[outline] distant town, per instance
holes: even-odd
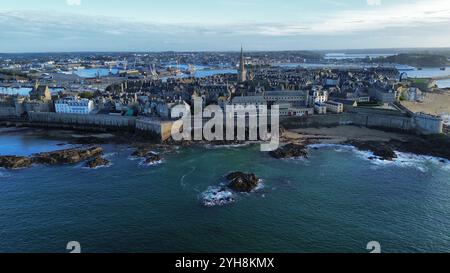
[[[442,109],[442,115],[428,111],[416,111],[417,105],[428,106],[427,98],[448,93],[448,86],[437,86],[437,80],[448,80],[450,76],[410,77],[410,72],[425,69],[389,61],[414,59],[417,65],[418,54],[343,54],[335,53],[325,54],[304,51],[280,52],[245,52],[242,47],[239,52],[151,53],[78,53],[18,54],[0,55],[0,119],[6,122],[12,122],[28,124],[67,125],[74,127],[81,125],[98,126],[103,128],[132,127],[157,133],[164,141],[169,138],[162,124],[178,119],[171,114],[171,109],[178,105],[192,105],[193,98],[201,98],[204,106],[217,105],[224,108],[228,105],[279,105],[281,118],[293,119],[308,125],[352,124],[373,127],[380,127],[431,134],[448,132],[447,122],[448,109]],[[448,70],[446,64],[441,62],[443,57],[422,57],[425,66],[431,60],[437,60],[442,67],[434,68],[440,71]]]

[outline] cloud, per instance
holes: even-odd
[[[12,12],[0,11],[0,29],[5,29],[5,23],[14,29],[19,27],[21,31],[44,32],[55,31],[62,35],[70,35],[74,32],[100,33],[113,35],[134,34],[138,36],[147,35],[154,33],[170,35],[210,34],[221,35],[248,35],[275,36],[279,37],[305,35],[331,35],[336,36],[351,33],[366,33],[371,31],[391,28],[402,28],[409,31],[414,28],[438,25],[450,25],[450,0],[423,0],[413,3],[387,6],[383,6],[377,9],[361,10],[348,10],[333,14],[315,21],[306,21],[275,23],[270,22],[248,23],[239,22],[223,24],[177,23],[172,24],[147,21],[138,21],[131,19],[102,16],[92,16],[61,13],[49,13],[44,16],[39,12],[32,12],[18,11]],[[449,28],[441,30],[445,36]],[[81,0],[67,0],[75,3]]]
[[[253,48],[280,47],[286,48],[287,44],[294,45],[290,48],[299,48],[307,44],[322,47],[366,46],[371,47],[375,45],[387,47],[396,46],[414,47],[423,45],[430,46],[450,46],[450,0],[419,0],[408,4],[382,5],[376,9],[368,8],[364,10],[347,10],[321,17],[316,20],[306,20],[279,22],[241,22],[214,24],[190,23],[163,23],[141,20],[98,15],[94,16],[71,13],[31,11],[0,11],[0,37],[9,41],[16,41],[15,46],[34,48],[40,43],[43,48],[51,46],[64,48],[64,50],[75,50],[101,44],[105,48],[123,49],[150,48],[156,47],[175,50],[212,48],[219,49],[243,42],[254,45]],[[12,42],[0,44],[0,51],[15,49]]]
[[[80,6],[82,2],[81,0],[66,0],[67,5],[72,6]]]
[[[380,0],[367,0],[367,5],[372,6],[380,6],[382,3],[382,1]]]

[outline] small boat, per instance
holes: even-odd
[[[424,69],[421,67],[418,68],[419,72],[420,71]]]
[[[446,69],[446,67],[444,67],[439,70],[445,71]]]

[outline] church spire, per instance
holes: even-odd
[[[239,82],[245,82],[247,79],[247,72],[245,67],[245,63],[243,51],[243,47],[241,44],[241,51],[240,58],[238,78]]]

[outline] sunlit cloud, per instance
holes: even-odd
[[[118,41],[123,41],[124,47],[126,42],[131,46],[146,43],[150,46],[172,43],[181,44],[188,43],[202,47],[221,41],[252,41],[256,44],[262,41],[269,41],[273,44],[278,43],[287,43],[291,41],[306,41],[310,44],[316,43],[312,39],[329,41],[329,46],[340,44],[356,45],[355,41],[349,42],[347,37],[354,37],[361,40],[360,45],[366,45],[371,46],[380,39],[379,43],[387,46],[412,46],[423,45],[450,46],[450,0],[420,0],[415,2],[393,5],[383,4],[374,8],[369,8],[357,10],[348,9],[330,14],[314,20],[306,20],[279,22],[262,22],[204,23],[203,24],[190,22],[169,24],[135,18],[103,16],[98,15],[94,16],[70,13],[33,11],[0,11],[0,37],[7,40],[14,38],[21,45],[32,44],[27,39],[33,39],[46,44],[52,44],[57,41],[71,41],[89,45],[115,46]],[[79,0],[70,0],[72,5],[82,4]],[[4,43],[0,47],[0,52],[9,46]],[[291,42],[293,47],[301,46]]]

